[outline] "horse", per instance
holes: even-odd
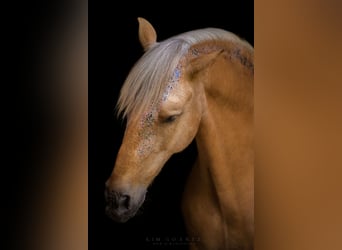
[[[245,40],[233,33],[219,28],[206,28],[188,31],[171,37],[162,41],[157,41],[157,34],[152,24],[142,17],[138,17],[139,30],[138,36],[144,52],[131,69],[121,89],[117,104],[118,118],[127,119],[125,133],[111,175],[105,184],[106,214],[115,221],[123,223],[133,217],[143,203],[149,186],[171,156],[182,151],[195,139],[198,155],[187,180],[184,190],[181,207],[187,233],[191,237],[198,237],[197,241],[190,245],[190,249],[253,249],[254,233],[254,168],[253,123],[254,48]]]

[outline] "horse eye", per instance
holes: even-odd
[[[170,116],[164,119],[163,122],[164,123],[169,123],[173,122],[176,118],[178,116],[175,115],[171,115],[173,116]]]

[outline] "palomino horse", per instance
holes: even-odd
[[[183,151],[195,138],[198,152],[198,156],[187,181],[182,202],[182,210],[189,237],[194,236],[200,239],[191,245],[195,249],[253,249],[254,229],[254,162],[253,135],[253,96],[254,50],[252,46],[232,33],[220,29],[210,28],[191,31],[172,37],[161,42],[156,41],[156,32],[150,23],[143,18],[139,18],[139,39],[145,52],[131,70],[121,90],[118,105],[118,112],[128,121],[122,144],[112,173],[106,184],[105,196],[107,201],[106,212],[115,221],[124,222],[133,217],[145,199],[146,190],[168,159],[175,153]]]

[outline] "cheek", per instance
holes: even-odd
[[[184,118],[178,122],[180,123],[176,125],[173,132],[170,136],[169,134],[170,142],[170,151],[172,151],[172,153],[176,153],[181,151],[185,149],[192,141],[195,137],[197,133],[199,124],[200,122],[200,117],[192,116],[188,116],[190,117],[182,117]]]
[[[192,115],[187,119],[184,122],[182,130],[183,128],[185,132],[184,138],[185,137],[190,138],[190,140],[194,139],[195,135],[196,136],[199,126],[201,118],[201,116],[196,113],[196,115]]]

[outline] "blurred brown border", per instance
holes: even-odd
[[[256,249],[342,249],[341,237],[342,227],[342,201],[340,197],[341,184],[340,179],[342,163],[341,158],[341,139],[342,76],[341,47],[342,42],[341,15],[342,5],[340,1],[327,1],[292,0],[288,1],[255,1],[255,112],[257,142],[256,177]]]

